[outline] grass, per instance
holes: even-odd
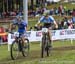
[[[36,42],[33,43],[33,41],[30,45],[30,52],[29,56],[24,58],[24,57],[21,56],[21,57],[16,60],[11,60],[10,53],[9,51],[8,53],[7,46],[8,45],[4,45],[0,46],[0,64],[75,64],[75,60],[74,62],[75,58],[75,49],[71,48],[73,49],[67,48],[69,49],[65,48],[65,50],[61,49],[64,48],[66,45],[66,47],[73,46],[74,46],[75,44],[74,42],[75,42],[74,40],[73,43],[73,45],[70,43],[70,40],[65,40],[67,41],[54,41],[53,44],[53,50],[51,52],[49,57],[46,57],[46,54],[45,56],[42,60],[41,55],[41,50],[40,43]],[[56,48],[60,48],[60,50],[58,49]]]
[[[47,9],[50,9],[56,7],[58,8],[60,4],[62,4],[64,8],[65,5],[67,9],[71,9],[71,11],[74,7],[75,10],[75,4],[72,4],[71,2],[69,3],[61,3],[53,4],[52,6],[52,4],[47,7]]]

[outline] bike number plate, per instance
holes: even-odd
[[[42,32],[43,32],[47,33],[48,31],[48,29],[46,28],[42,28]]]
[[[19,32],[14,32],[14,36],[17,37],[19,37]]]

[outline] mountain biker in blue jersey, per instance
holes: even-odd
[[[23,36],[27,29],[27,25],[26,21],[22,19],[22,16],[17,15],[15,19],[14,19],[10,25],[10,30],[12,33],[14,28],[15,29],[17,25],[18,28],[19,36],[22,36],[23,43],[24,41],[24,37]]]
[[[36,26],[36,27],[40,25],[40,23],[43,23],[43,27],[48,28],[48,32],[50,41],[50,45],[48,46],[51,46],[51,35],[52,23],[54,24],[57,29],[58,27],[58,26],[55,20],[52,16],[49,16],[49,14],[47,12],[43,14],[43,15],[39,20],[35,26]]]

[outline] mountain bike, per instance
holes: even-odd
[[[41,57],[43,58],[45,53],[46,53],[48,57],[49,55],[50,49],[49,48],[50,40],[49,42],[48,30],[47,28],[42,28],[42,35],[43,33],[42,39],[41,52]]]
[[[12,34],[15,36],[15,40],[12,42],[10,50],[11,58],[13,60],[17,59],[19,55],[20,51],[24,57],[28,56],[30,47],[29,44],[29,40],[26,38],[25,37],[25,42],[23,42],[22,37],[21,38],[19,33],[14,33],[16,34]]]

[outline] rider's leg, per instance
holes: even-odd
[[[52,47],[52,43],[51,36],[51,30],[49,28],[48,32],[49,40],[50,44],[49,42],[49,47]]]
[[[24,44],[25,39],[24,41],[24,37],[22,37],[22,40]]]
[[[25,40],[26,40],[25,36],[23,34],[22,39],[22,41],[25,46],[26,44]]]
[[[26,42],[25,41],[24,33],[21,33],[20,36],[22,40],[22,43]]]

